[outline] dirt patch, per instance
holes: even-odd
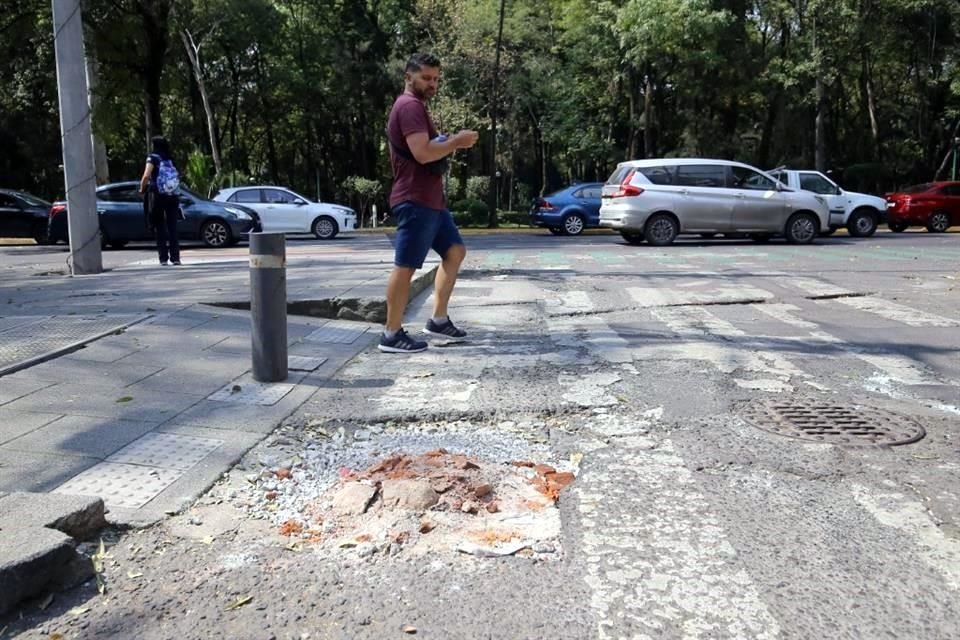
[[[530,461],[518,461],[508,464],[486,462],[478,458],[437,448],[420,454],[397,452],[384,457],[365,469],[340,468],[340,480],[317,498],[305,503],[299,514],[282,522],[276,530],[297,546],[313,545],[321,549],[355,549],[359,555],[410,553],[420,555],[453,550],[480,556],[527,555],[559,552],[560,521],[557,503],[564,488],[575,480],[575,466],[569,462],[564,470]],[[282,466],[261,484],[261,501],[274,501],[275,482],[295,482],[295,476]]]

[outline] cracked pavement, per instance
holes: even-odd
[[[43,610],[31,604],[1,637],[276,638],[402,638],[492,638],[954,638],[960,636],[960,389],[958,264],[960,235],[904,234],[855,241],[839,237],[809,247],[731,242],[687,242],[665,249],[627,246],[614,236],[467,238],[471,253],[450,312],[470,333],[469,340],[398,358],[370,348],[355,358],[188,511],[149,529],[110,534],[103,576],[108,592],[98,596],[95,583],[57,597]],[[343,465],[363,466],[398,446],[411,450],[441,447],[500,463],[529,456],[578,461],[577,478],[557,502],[563,528],[556,551],[492,559],[439,551],[429,556],[313,545],[280,534],[278,516],[249,476],[290,462],[320,486],[334,483]],[[898,446],[840,445],[778,435],[749,424],[747,408],[771,400],[865,408],[910,417],[927,431],[923,440]],[[410,308],[408,329],[423,321],[432,302],[426,294]]]

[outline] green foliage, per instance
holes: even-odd
[[[483,176],[470,176],[466,182],[465,197],[469,199],[482,201],[486,201],[489,191],[489,177]]]
[[[736,0],[511,0],[507,2],[496,101],[492,90],[500,0],[380,0],[376,2],[281,2],[274,0],[88,0],[83,7],[95,84],[94,130],[107,148],[112,180],[136,179],[142,169],[148,134],[163,131],[179,159],[205,156],[205,164],[187,170],[187,181],[202,191],[234,175],[351,200],[362,216],[375,203],[383,211],[391,175],[384,129],[393,98],[402,91],[402,63],[412,50],[430,49],[441,57],[445,82],[430,108],[439,130],[449,134],[466,127],[481,132],[477,147],[453,155],[449,190],[470,199],[487,200],[487,177],[497,170],[505,172],[499,204],[506,207],[512,182],[514,206],[524,210],[532,195],[551,191],[573,180],[605,180],[618,161],[645,156],[701,155],[734,158],[769,168],[790,159],[798,168],[811,167],[819,155],[830,168],[849,168],[855,182],[868,179],[852,167],[876,165],[874,192],[932,178],[947,153],[960,116],[960,4],[954,0]],[[24,188],[53,199],[63,194],[63,179],[50,4],[39,0],[20,0],[0,17],[0,185]],[[214,122],[209,126],[196,79],[181,38],[185,29],[194,40]],[[219,149],[223,175],[218,180],[210,163],[214,146]],[[491,153],[493,114],[498,118],[496,154]],[[826,125],[817,136],[815,123],[818,111]]]
[[[342,182],[341,187],[346,197],[355,207],[361,220],[370,212],[369,207],[376,199],[381,194],[383,187],[379,181],[373,180],[359,176],[350,176]]]
[[[189,155],[183,173],[183,180],[187,186],[204,196],[211,197],[219,185],[211,158],[198,149],[194,149]]]
[[[483,200],[467,198],[452,203],[450,207],[454,215],[455,220],[459,226],[486,226],[488,221],[489,211],[489,207]]]

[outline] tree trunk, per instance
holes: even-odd
[[[652,75],[652,67],[648,65],[645,81],[644,108],[644,158],[651,158],[656,156],[656,143],[655,139],[656,119],[654,115],[654,101],[653,97],[654,87],[654,83]]]
[[[138,7],[141,17],[147,49],[144,56],[141,74],[143,81],[143,91],[146,138],[149,148],[149,142],[152,137],[163,133],[163,127],[160,103],[161,99],[161,79],[168,46],[167,24],[171,5],[169,0],[157,0],[153,2],[139,2]]]
[[[222,166],[216,121],[206,88],[203,70],[199,57],[200,51],[200,44],[196,43],[189,31],[185,29],[180,34],[191,65],[201,98],[206,117],[207,127],[215,172],[215,179],[218,180],[222,174]]]
[[[107,152],[102,137],[97,134],[96,127],[91,126],[94,155],[94,162],[97,184],[102,185],[110,182]],[[97,67],[91,46],[85,47],[86,61],[85,59],[88,87],[88,100],[93,120],[95,120],[99,100],[96,94],[96,88],[98,80]]]
[[[497,212],[499,181],[497,175],[498,171],[497,164],[497,116],[499,104],[498,93],[499,72],[505,13],[505,0],[501,0],[500,5],[499,22],[495,53],[492,86],[492,95],[490,107],[491,127],[491,168],[489,180],[488,198],[489,214],[488,227],[493,228],[498,226]]]
[[[861,51],[861,100],[865,107],[871,133],[872,150],[872,160],[879,162],[881,158],[881,153],[879,139],[879,128],[873,78],[873,71],[871,67],[868,48],[864,45]]]
[[[934,181],[939,181],[943,172],[945,171],[952,155],[956,153],[960,152],[960,145],[957,144],[958,136],[960,136],[960,116],[955,121],[949,141],[947,150],[934,177]]]
[[[632,160],[637,158],[638,136],[640,128],[639,116],[637,112],[637,101],[639,89],[634,72],[630,70],[627,75],[628,116],[629,132],[626,160]]]

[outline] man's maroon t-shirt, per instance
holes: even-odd
[[[391,143],[390,154],[394,179],[389,201],[391,208],[405,202],[410,202],[429,208],[441,210],[446,209],[446,201],[443,188],[443,177],[430,172],[414,160],[405,158],[394,151],[394,145],[413,157],[406,142],[406,137],[417,132],[427,132],[429,140],[435,138],[438,134],[424,103],[415,96],[405,93],[397,98],[389,115],[387,133]]]

